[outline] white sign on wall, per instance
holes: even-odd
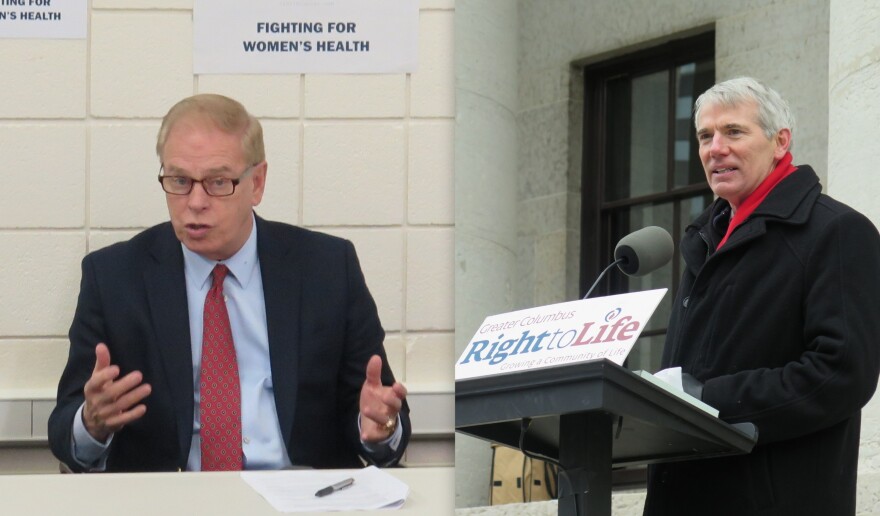
[[[363,73],[390,73],[413,72],[417,67],[419,9],[417,0],[249,0],[194,0],[194,74]]]
[[[86,38],[87,32],[88,0],[0,0],[0,38],[82,39]]]
[[[491,316],[486,318],[455,364],[455,380],[608,358],[621,366],[667,290],[661,289],[560,303]]]

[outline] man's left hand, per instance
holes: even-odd
[[[397,381],[391,387],[383,386],[381,380],[382,360],[380,356],[374,354],[368,362],[366,372],[366,379],[362,387],[360,397],[361,431],[361,440],[365,442],[377,442],[385,440],[391,436],[397,421],[397,417],[407,393],[405,386]]]

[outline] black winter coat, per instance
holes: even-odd
[[[687,266],[674,304],[662,360],[663,367],[679,366],[705,384],[701,399],[721,411],[719,417],[728,422],[753,422],[759,430],[758,444],[751,454],[650,466],[645,515],[830,516],[855,514],[856,484],[861,409],[875,392],[880,366],[880,237],[874,225],[861,214],[823,194],[817,176],[809,166],[802,166],[777,185],[718,252],[714,250],[726,231],[730,207],[722,198],[715,201],[687,230],[680,247]]]

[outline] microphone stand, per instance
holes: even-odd
[[[618,258],[603,270],[589,289],[582,299],[587,299],[588,297],[608,271],[618,264],[628,261],[626,258],[622,257]]]

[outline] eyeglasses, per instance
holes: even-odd
[[[233,194],[237,185],[240,183],[242,178],[250,172],[258,164],[256,163],[249,166],[240,174],[238,178],[217,177],[213,177],[200,180],[196,180],[186,176],[164,175],[164,165],[160,165],[160,171],[158,179],[162,187],[165,192],[174,195],[188,195],[192,190],[195,183],[200,183],[205,191],[209,196],[220,197],[229,196]]]

